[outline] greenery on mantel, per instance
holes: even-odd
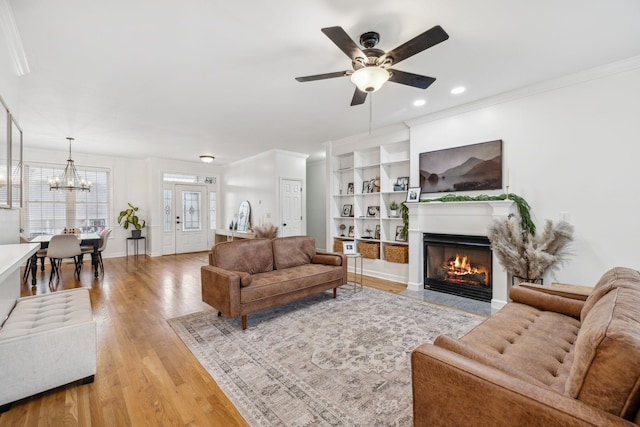
[[[530,206],[525,199],[513,193],[509,193],[492,196],[488,195],[469,196],[450,194],[437,198],[420,200],[420,203],[435,202],[456,202],[479,201],[499,201],[512,200],[517,206],[521,221],[521,224],[524,230],[533,236],[535,235],[536,227],[531,218],[530,210]],[[408,229],[408,210],[406,207],[405,203],[402,203],[403,231],[404,234]]]

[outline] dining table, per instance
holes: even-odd
[[[99,265],[98,251],[100,243],[100,235],[96,233],[79,233],[77,236],[81,246],[93,246],[94,250],[91,253],[91,261],[94,273],[94,277],[98,277]],[[30,240],[31,243],[40,243],[41,249],[45,249],[48,248],[49,243],[53,235],[39,235]],[[37,256],[35,253],[32,258],[31,267],[32,281],[32,285],[35,286],[37,282],[36,278],[37,270]]]

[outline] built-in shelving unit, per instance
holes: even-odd
[[[334,249],[336,241],[354,240],[359,248],[361,243],[379,244],[379,259],[365,259],[365,270],[383,277],[401,281],[407,280],[407,263],[390,262],[385,258],[386,246],[393,245],[396,250],[398,246],[408,247],[408,242],[398,240],[397,231],[403,224],[399,209],[393,216],[388,208],[394,200],[398,205],[405,201],[410,167],[410,150],[409,141],[405,141],[337,154],[331,156],[331,190],[329,214],[330,220],[330,234]],[[406,177],[406,184],[401,188],[397,186],[398,180]]]

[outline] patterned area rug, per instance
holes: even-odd
[[[248,328],[243,332],[239,318],[218,317],[215,310],[200,312],[169,320],[171,326],[238,409],[251,426],[412,426],[412,396],[410,372],[410,352],[420,344],[433,341],[440,333],[459,337],[482,321],[483,317],[368,288],[356,293],[347,287],[338,288],[338,298],[333,300],[331,291],[248,316]]]

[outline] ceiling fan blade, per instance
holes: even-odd
[[[447,33],[438,25],[437,25],[403,44],[388,52],[379,58],[378,64],[383,64],[387,59],[391,59],[393,65],[394,65],[416,54],[448,39],[449,37]]]
[[[366,63],[367,57],[358,46],[340,26],[322,28],[321,31],[343,51],[352,61],[356,61],[356,58],[359,58]]]
[[[295,79],[300,82],[305,82],[326,79],[340,77],[344,77],[350,74],[352,72],[350,71],[341,71],[339,72],[327,73],[323,74],[308,76],[300,77],[296,77]]]
[[[389,69],[390,74],[389,81],[414,87],[425,89],[431,85],[436,80],[435,78],[392,69]]]
[[[364,103],[366,99],[367,95],[367,92],[362,91],[357,88],[356,88],[352,99],[351,106],[359,105]]]

